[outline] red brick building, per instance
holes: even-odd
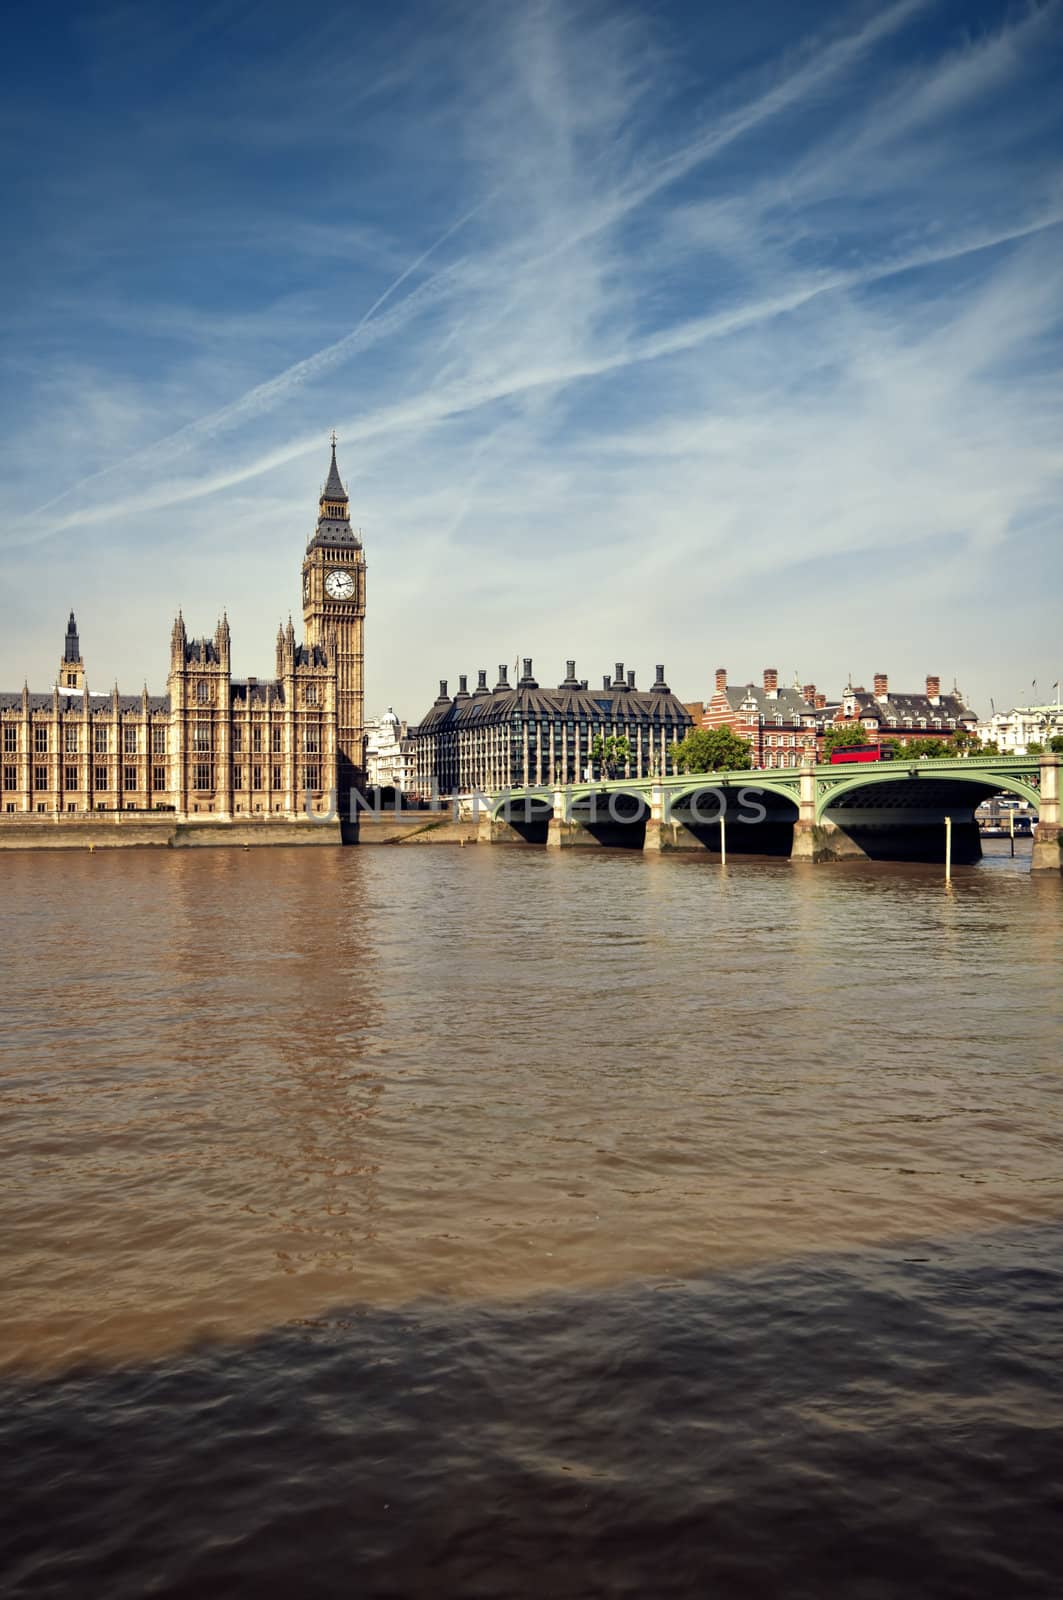
[[[700,725],[705,728],[727,727],[751,743],[754,767],[798,767],[807,751],[813,752],[817,760],[822,759],[824,735],[838,707],[828,704],[826,696],[818,692],[814,684],[780,688],[776,668],[764,669],[762,686],[728,684],[726,668],[716,668],[714,692],[706,704]]]

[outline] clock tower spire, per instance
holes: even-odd
[[[359,534],[351,527],[348,494],[339,474],[336,456],[336,434],[331,435],[331,465],[321,493],[316,528],[309,541],[302,568],[304,629],[307,651],[325,654],[336,673],[337,734],[337,801],[342,821],[350,816],[350,791],[364,787],[365,758],[363,652],[365,604],[365,559]]]

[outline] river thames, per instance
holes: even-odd
[[[0,1589],[7,1596],[843,1596],[1056,1597],[1063,1496],[1063,1166],[1061,1162],[1063,889],[998,843],[978,868],[853,864],[829,866],[478,847],[4,853],[0,863],[3,1000],[0,1155],[4,1314],[0,1330]]]

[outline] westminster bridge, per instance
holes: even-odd
[[[777,855],[810,863],[850,858],[940,860],[945,856],[946,818],[949,822],[952,860],[961,863],[979,860],[982,845],[974,811],[983,800],[1002,793],[1018,796],[1038,813],[1031,870],[1058,871],[1063,863],[1060,841],[1060,755],[1046,754],[1017,757],[990,756],[829,764],[590,782],[560,788],[530,787],[493,798],[480,812],[480,842],[537,843],[553,848],[605,845],[656,851],[695,849],[727,855]]]

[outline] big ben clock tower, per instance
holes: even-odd
[[[365,603],[365,560],[359,536],[351,526],[348,495],[340,479],[336,459],[336,436],[333,432],[330,472],[320,497],[316,530],[308,545],[302,568],[305,640],[308,647],[327,652],[330,664],[335,653],[337,710],[337,804],[343,821],[350,815],[350,790],[364,787],[365,760],[363,650]]]

